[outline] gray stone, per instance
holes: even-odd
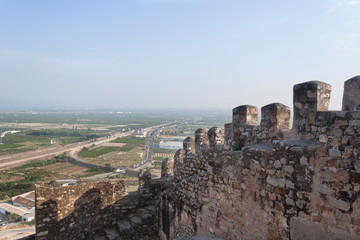
[[[292,206],[296,205],[295,204],[295,202],[290,198],[286,198],[286,204]]]
[[[333,189],[325,185],[319,185],[318,188],[319,192],[326,195],[331,195],[335,192],[332,190]]]
[[[336,137],[341,137],[343,134],[343,130],[339,128],[331,128],[331,135],[335,136]]]
[[[131,225],[129,221],[124,219],[123,219],[119,221],[118,224],[119,229],[122,230],[130,229],[131,227]]]
[[[347,223],[351,223],[351,218],[349,214],[345,214],[338,210],[335,213],[335,215],[336,219],[342,222]]]
[[[285,185],[286,188],[294,189],[294,183],[288,180],[286,180]]]
[[[284,188],[285,187],[285,183],[286,183],[285,179],[280,179],[274,178],[270,176],[268,176],[267,179],[267,183],[268,183],[276,187]]]
[[[234,128],[236,129],[236,127],[246,125],[257,125],[258,119],[258,110],[256,107],[248,105],[242,105],[233,109],[233,118],[232,123]]]
[[[329,203],[334,207],[344,211],[348,211],[350,209],[350,205],[349,203],[344,201],[340,199],[337,199],[333,197],[329,197]]]
[[[285,171],[291,173],[295,172],[294,171],[294,170],[293,166],[289,165],[286,165],[285,167]]]
[[[359,238],[359,236],[355,236],[348,232],[341,229],[335,229],[334,232],[337,238],[343,240],[358,240]]]
[[[327,135],[320,135],[319,140],[320,142],[325,143],[326,143],[328,139]]]
[[[341,157],[341,152],[337,146],[334,147],[330,149],[329,150],[329,156],[332,157]]]
[[[306,157],[302,156],[300,159],[300,164],[303,165],[308,165],[308,159]]]
[[[40,232],[36,234],[37,237],[41,237],[47,235],[48,233],[48,231],[42,231],[44,232]]]
[[[282,164],[287,164],[287,159],[285,158],[281,158],[280,160]]]
[[[109,240],[114,240],[118,237],[120,236],[119,233],[116,228],[108,228],[110,229],[105,229],[106,236],[107,236]]]
[[[360,94],[359,96],[360,88],[360,76],[356,76],[344,82],[344,90],[342,106],[342,110],[350,110],[350,111],[359,109],[360,99]]]
[[[261,126],[268,129],[274,126],[276,126],[280,129],[289,129],[290,127],[290,108],[282,104],[278,103],[274,103],[265,106],[261,108]]]
[[[141,218],[137,216],[132,216],[134,217],[130,217],[132,218],[130,219],[132,223],[137,224],[141,222]]]
[[[354,163],[354,168],[355,166],[356,171],[360,172],[360,160],[356,160]]]
[[[276,160],[274,164],[274,167],[278,169],[281,168],[282,165],[280,161],[278,160]]]
[[[292,240],[320,240],[318,239],[325,240],[330,240],[332,239],[324,227],[321,223],[311,222],[304,219],[294,217],[290,219],[290,236]]]

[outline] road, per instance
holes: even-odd
[[[156,126],[154,127],[145,129],[146,132],[147,130],[145,149],[144,159],[143,163],[139,165],[136,167],[132,168],[132,170],[138,170],[146,168],[150,166],[151,162],[147,161],[152,158],[151,157],[153,150],[153,142],[154,138],[153,136],[160,130],[158,129],[162,126]],[[85,179],[96,179],[105,178],[111,176],[117,175],[119,173],[110,172],[109,173],[105,173],[96,175],[94,176],[88,177]],[[76,159],[80,160],[77,155],[77,149],[72,149],[74,150],[70,151],[70,156]],[[127,168],[124,167],[123,168],[126,172]],[[156,127],[155,131],[152,129]]]
[[[110,137],[98,138],[95,142],[91,141],[86,141],[67,145],[63,146],[58,145],[43,149],[14,154],[10,155],[2,156],[0,158],[0,169],[4,169],[13,165],[17,165],[31,160],[49,157],[61,154],[64,152],[69,152],[71,157],[78,158],[77,153],[84,147],[89,147],[93,145],[93,144],[97,145],[101,145],[108,142],[112,141],[119,137],[125,137],[130,135],[134,132],[130,131],[125,133],[118,133],[114,134]],[[167,123],[143,129],[148,132],[155,128],[159,128],[163,126],[169,125],[174,123]]]
[[[110,173],[105,173],[96,175],[94,176],[88,177],[85,179],[93,179],[106,178],[110,176],[118,175],[120,173],[108,172]]]
[[[6,230],[6,228],[1,229],[0,234],[0,239],[20,239],[26,236],[28,236],[34,234],[35,234],[35,227],[26,227],[28,228],[24,228],[16,229]]]
[[[156,135],[159,130],[159,128],[154,129],[156,130],[150,131],[148,132],[146,138],[147,136],[145,147],[144,159],[143,163],[132,169],[135,170],[143,169],[149,167],[151,164],[152,163],[148,161],[151,160],[152,155],[154,146],[153,147],[154,135]]]

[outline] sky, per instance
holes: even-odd
[[[49,1],[45,0],[0,0],[0,109],[83,108],[208,108],[230,109],[245,104],[261,107],[276,101],[292,107],[292,91],[294,84],[315,80],[323,81],[332,85],[331,110],[341,110],[344,81],[360,74],[360,0],[255,0],[249,1],[229,0],[76,0]]]

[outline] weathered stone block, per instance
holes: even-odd
[[[318,188],[319,192],[326,195],[331,195],[335,192],[331,189],[333,188],[331,188],[326,185],[322,185],[324,184],[318,186]]]
[[[270,128],[274,126],[276,126],[280,129],[289,129],[290,127],[290,108],[280,103],[274,103],[265,106],[261,108],[261,122],[260,126],[264,127],[265,128]]]
[[[233,120],[232,122],[234,127],[242,126],[247,125],[257,125],[258,121],[258,108],[250,105],[242,105],[233,109]]]
[[[324,227],[321,223],[311,222],[304,219],[294,217],[290,219],[290,236],[292,240],[305,240],[303,239],[312,240],[316,240],[320,239],[325,240],[332,240],[331,236],[328,233]]]
[[[194,137],[188,137],[184,139],[183,143],[183,147],[185,154],[195,153],[195,141]]]
[[[353,240],[357,240],[359,239],[358,237],[360,236],[355,236],[351,234],[352,233],[346,231],[342,229],[335,229],[334,232],[338,240],[339,239]]]
[[[174,175],[174,159],[172,158],[168,158],[166,159],[162,162],[161,171],[161,177],[168,177]]]
[[[295,85],[293,90],[294,94],[294,121],[293,126],[296,127],[303,125],[312,125],[315,121],[316,111],[327,111],[329,105],[330,99],[331,85],[318,81],[311,81]]]
[[[228,123],[224,125],[224,145],[226,150],[230,150],[232,145],[233,131],[232,123]]]
[[[342,109],[343,111],[350,110],[360,110],[360,76],[356,76],[344,82],[344,92],[343,96]]]
[[[216,148],[220,147],[224,145],[224,129],[220,127],[212,127],[208,132],[208,136],[210,147],[215,148]]]
[[[349,178],[349,173],[347,171],[343,170],[339,171],[335,174],[335,179],[341,182],[346,183],[348,182]]]
[[[125,219],[123,219],[118,222],[118,226],[121,232],[122,229],[123,230],[131,228],[131,225],[129,221]]]
[[[329,197],[329,203],[334,207],[344,211],[348,211],[350,209],[350,205],[349,203],[344,201],[340,199],[337,199],[333,197]]]
[[[207,147],[209,143],[208,134],[208,129],[204,128],[200,128],[195,131],[195,148],[197,153],[200,153],[201,151],[201,149],[203,149]]]

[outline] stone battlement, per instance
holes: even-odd
[[[151,180],[151,174],[144,172],[139,175],[140,188],[135,197],[124,196],[108,206],[109,212],[99,212],[98,219],[109,219],[110,229],[116,226],[117,235],[111,239],[164,239],[168,240],[210,233],[225,239],[359,239],[360,233],[360,116],[359,108],[360,100],[360,77],[355,77],[345,82],[342,111],[328,111],[331,88],[329,84],[317,81],[305,82],[294,86],[294,114],[292,128],[290,128],[291,111],[289,107],[279,103],[270,104],[261,108],[261,121],[258,125],[258,108],[248,105],[243,105],[233,108],[233,120],[223,127],[202,128],[197,130],[193,137],[187,137],[183,143],[183,148],[177,151],[173,160],[165,160],[162,165],[162,178],[158,180]],[[152,221],[144,221],[140,215],[148,205],[156,206],[156,213],[152,212]],[[52,225],[44,221],[45,215],[37,215],[37,225],[41,222],[41,231],[46,232]],[[42,201],[48,200],[50,191],[42,191]],[[45,206],[40,203],[40,210],[44,211]],[[84,236],[80,230],[77,236]],[[63,224],[72,224],[67,221]]]
[[[227,239],[358,239],[360,235],[360,143],[360,112],[356,111],[359,105],[360,87],[360,78],[356,77],[345,82],[343,111],[328,111],[331,88],[329,84],[317,81],[305,82],[294,86],[294,111],[293,126],[290,130],[290,108],[280,103],[271,104],[261,108],[261,122],[258,126],[258,110],[255,106],[244,105],[233,108],[233,120],[223,128],[198,129],[195,133],[195,137],[189,137],[184,140],[183,148],[175,154],[174,169],[174,178],[175,186],[163,195],[163,205],[169,204],[174,210],[175,220],[168,217],[165,221],[173,222],[173,226],[162,230],[167,239],[210,232]]]

